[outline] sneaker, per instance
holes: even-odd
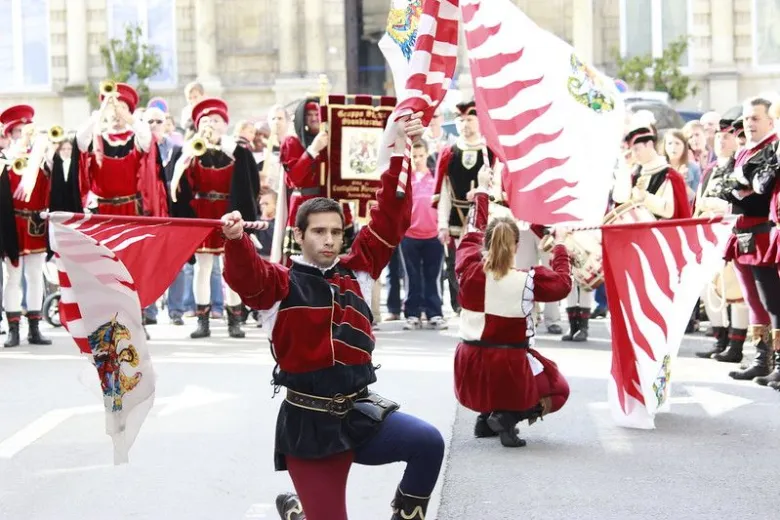
[[[285,520],[305,520],[306,517],[303,511],[302,505],[297,495],[290,493],[284,493],[277,496],[276,500],[275,500],[277,511],[281,518]]]
[[[436,330],[444,330],[448,328],[448,323],[440,316],[433,316],[428,322],[428,328]]]
[[[404,330],[419,330],[421,327],[421,323],[419,318],[415,317],[411,317],[407,318],[406,322],[403,327]]]

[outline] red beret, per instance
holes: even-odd
[[[305,106],[305,110],[319,110],[319,104],[314,102],[307,102]]]
[[[25,125],[33,122],[34,110],[30,105],[16,105],[11,107],[10,107],[0,114],[0,122],[3,126],[3,135],[8,137],[16,127]]]
[[[193,107],[192,114],[192,120],[196,129],[198,128],[200,119],[205,116],[215,114],[221,116],[227,124],[229,121],[227,104],[223,100],[216,98],[205,98]]]
[[[119,100],[127,104],[130,113],[134,112],[139,101],[139,96],[135,89],[130,85],[123,83],[116,83],[116,92]],[[101,103],[105,96],[101,93],[100,98]]]

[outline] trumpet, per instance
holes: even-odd
[[[195,137],[190,143],[191,148],[194,156],[199,157],[203,155],[207,151],[208,147],[206,140],[200,137]]]
[[[21,174],[26,168],[28,164],[28,157],[26,156],[16,157],[12,163],[12,168],[13,172],[17,174]]]
[[[109,80],[105,80],[99,83],[99,92],[104,96],[111,96],[115,95],[117,91],[116,82]]]
[[[65,138],[65,131],[60,125],[56,125],[51,127],[48,131],[48,137],[51,142],[56,144],[62,142]]]

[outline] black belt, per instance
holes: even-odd
[[[14,215],[26,219],[39,218],[41,211],[36,211],[20,209],[14,209]]]
[[[302,196],[321,196],[322,190],[320,187],[306,187],[304,188],[295,188],[292,193]]]
[[[742,229],[735,227],[731,230],[733,234],[744,234],[748,233],[757,234],[769,233],[774,226],[773,226],[772,222],[766,222],[747,228]]]
[[[137,194],[125,196],[110,198],[104,198],[98,197],[96,201],[100,204],[119,205],[126,204],[132,202],[140,200],[141,196],[138,192]]]
[[[472,346],[481,347],[495,348],[508,349],[526,349],[530,348],[529,341],[525,341],[517,343],[495,343],[487,341],[475,340],[466,340],[462,343]]]
[[[286,401],[294,406],[305,409],[329,414],[334,416],[341,417],[345,416],[354,406],[354,400],[368,396],[368,389],[364,388],[358,392],[349,395],[337,394],[332,397],[323,397],[306,394],[287,389]]]
[[[224,201],[229,200],[230,196],[229,194],[213,191],[208,192],[199,192],[195,194],[195,199],[201,200],[218,201]]]

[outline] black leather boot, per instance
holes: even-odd
[[[210,337],[210,323],[209,323],[211,307],[210,305],[197,305],[196,313],[198,324],[196,330],[191,333],[191,338],[196,339]]]
[[[228,327],[229,336],[233,338],[245,338],[245,332],[241,329],[242,319],[242,306],[226,306]]]
[[[713,336],[717,339],[713,345],[709,350],[694,353],[697,357],[707,359],[711,358],[717,354],[724,352],[729,343],[729,330],[725,327],[713,327]]]
[[[18,347],[20,343],[19,327],[21,318],[21,312],[8,312],[6,315],[9,329],[7,338],[3,345],[4,348],[9,348]]]
[[[769,345],[769,330],[768,326],[760,325],[751,325],[751,343],[755,345],[756,350],[756,354],[751,364],[743,370],[733,371],[729,373],[730,377],[736,380],[751,380],[757,377],[764,376],[768,376],[772,369],[772,358]]]
[[[757,377],[753,381],[762,386],[766,386],[770,383],[780,382],[780,329],[776,329],[772,331],[772,361],[774,365],[774,370],[769,375]]]
[[[297,495],[290,493],[284,493],[277,496],[275,501],[277,510],[282,520],[305,520],[306,518],[302,505]]]
[[[580,328],[580,320],[579,307],[569,307],[565,309],[567,311],[570,328],[569,333],[561,337],[562,341],[573,341],[574,336]]]
[[[769,387],[775,390],[780,391],[780,382],[771,382],[773,383],[769,383],[768,386]]]
[[[27,311],[28,333],[27,339],[29,344],[34,345],[51,345],[53,341],[41,334],[39,328],[41,317],[40,311]]]
[[[490,414],[487,420],[488,425],[494,432],[498,433],[501,444],[506,447],[522,447],[526,446],[526,441],[520,438],[516,429],[517,423],[524,419],[524,415],[518,412],[504,411],[498,411]]]
[[[721,353],[714,354],[712,358],[719,362],[738,363],[742,361],[743,355],[743,346],[746,339],[747,331],[746,329],[730,329],[729,334],[729,342],[727,348]]]
[[[396,492],[395,497],[391,504],[393,515],[390,520],[425,520],[430,497],[417,497],[404,494],[399,487]]]
[[[578,330],[574,333],[572,337],[572,341],[577,342],[583,342],[587,341],[588,335],[589,324],[590,314],[590,309],[586,307],[578,307],[579,325]]]
[[[487,422],[487,418],[489,417],[489,413],[478,414],[475,425],[474,430],[474,436],[477,438],[485,438],[494,437],[498,435],[498,433],[493,431],[489,426]]]

